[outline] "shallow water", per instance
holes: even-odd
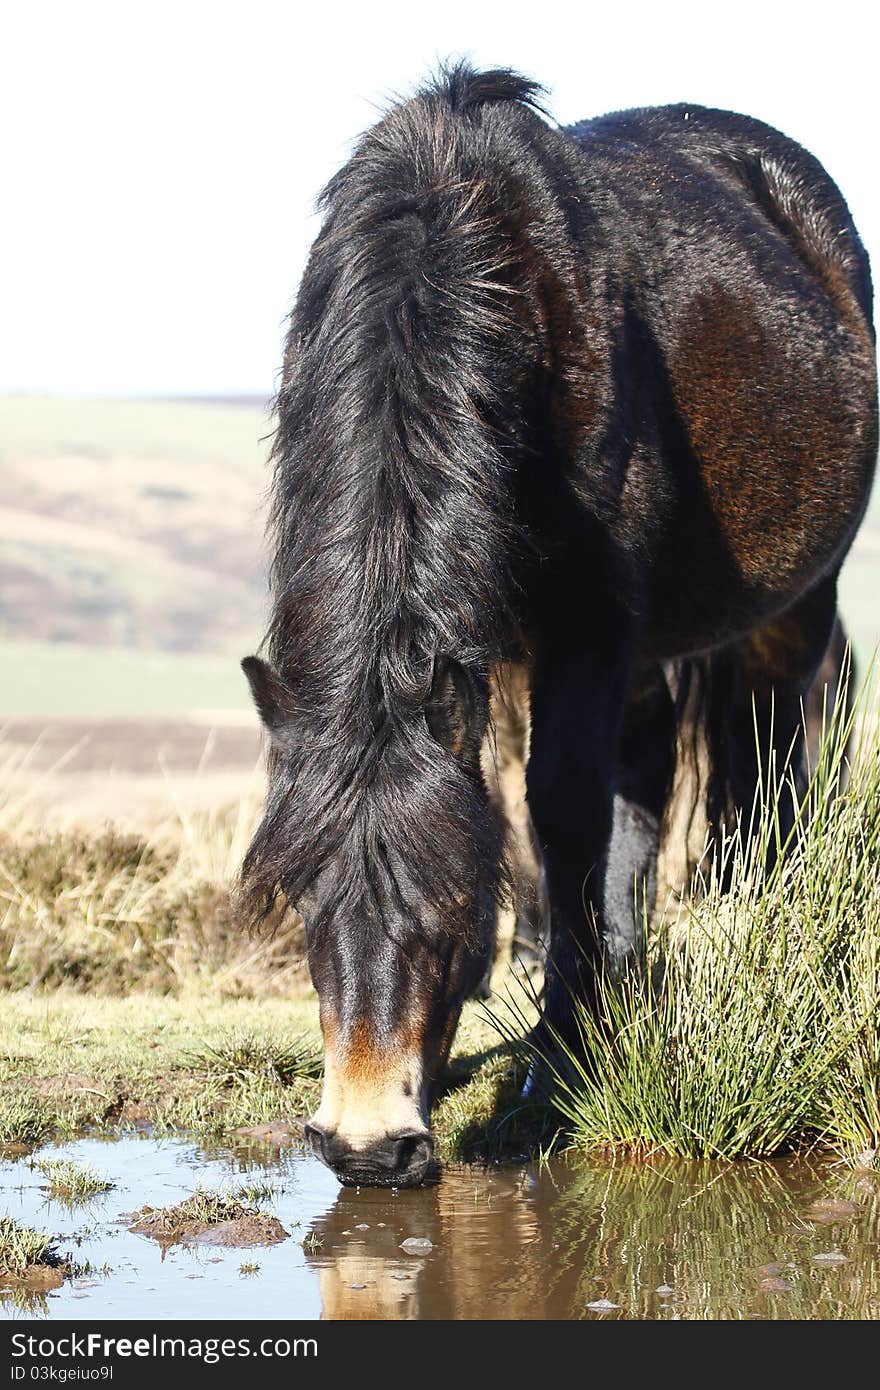
[[[76,1275],[51,1294],[0,1293],[0,1316],[88,1319],[249,1318],[801,1318],[880,1318],[880,1177],[816,1163],[705,1165],[658,1159],[636,1163],[563,1158],[549,1163],[447,1171],[436,1187],[401,1192],[343,1189],[311,1155],[257,1144],[206,1148],[190,1138],[88,1138],[40,1151],[40,1157],[64,1157],[87,1163],[116,1185],[110,1192],[74,1208],[46,1199],[45,1179],[26,1158],[0,1161],[0,1211],[58,1235],[60,1248],[78,1264],[107,1270]],[[291,1236],[279,1245],[251,1250],[175,1245],[165,1251],[148,1237],[131,1234],[121,1217],[143,1205],[172,1205],[200,1186],[230,1190],[249,1180],[273,1183],[277,1191],[261,1208],[276,1213]],[[399,1247],[410,1237],[432,1242],[430,1251],[410,1255]],[[258,1273],[240,1274],[243,1263],[258,1264]]]

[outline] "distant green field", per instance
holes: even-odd
[[[249,709],[250,699],[246,681],[234,657],[172,654],[103,647],[68,646],[44,643],[4,642],[0,644],[0,717],[176,717],[200,710]]]

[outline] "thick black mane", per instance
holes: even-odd
[[[267,912],[280,890],[295,903],[332,859],[337,882],[334,906],[374,915],[390,893],[400,902],[408,892],[448,910],[500,856],[475,764],[470,769],[432,736],[424,715],[439,677],[451,669],[473,708],[486,710],[490,667],[507,653],[515,634],[513,565],[519,549],[511,481],[516,454],[524,445],[521,413],[534,343],[516,192],[498,150],[539,120],[528,110],[540,89],[509,71],[476,73],[459,64],[371,129],[321,196],[324,218],[293,310],[277,413],[272,521],[274,559],[269,654],[284,683],[293,728],[275,759],[267,814],[245,863],[244,880],[256,915]],[[405,862],[409,882],[399,884],[394,866]]]

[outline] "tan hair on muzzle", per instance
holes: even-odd
[[[347,1184],[413,1186],[427,1176],[433,1155],[433,1144],[428,1127],[428,1104],[420,1052],[412,1045],[379,1050],[362,1029],[344,1041],[325,1025],[325,1070],[321,1104],[305,1130],[313,1151]]]

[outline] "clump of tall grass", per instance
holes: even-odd
[[[834,912],[844,911],[851,928],[847,949],[841,959],[829,997],[829,1007],[836,1012],[845,1041],[835,1065],[829,1072],[827,1087],[817,1096],[815,1127],[849,1160],[863,1167],[880,1166],[880,735],[877,723],[860,738],[846,802],[841,808],[838,838],[832,849],[825,888]]]
[[[62,1263],[53,1237],[48,1233],[35,1230],[5,1215],[0,1217],[0,1276],[23,1278],[32,1269],[39,1266],[56,1267]]]
[[[0,1145],[15,1144],[37,1146],[46,1140],[56,1127],[55,1118],[49,1106],[39,1099],[18,1091],[9,1089],[0,1099]]]
[[[280,1039],[247,1031],[233,1031],[212,1043],[204,1043],[200,1050],[186,1055],[184,1064],[224,1084],[249,1083],[256,1078],[264,1078],[283,1086],[291,1085],[295,1080],[320,1078],[323,1068],[322,1054],[316,1040],[305,1036]]]
[[[665,1151],[693,1157],[769,1156],[820,1139],[851,1155],[876,1150],[880,1139],[880,742],[877,721],[863,718],[850,761],[847,753],[856,717],[873,712],[872,683],[848,717],[841,699],[824,735],[810,782],[784,846],[785,799],[795,793],[785,779],[775,786],[771,765],[750,823],[725,840],[685,911],[685,925],[663,926],[648,940],[643,968],[599,981],[597,1012],[576,1006],[577,1041],[569,1047],[557,1038],[555,1055],[547,1058],[555,1104],[569,1124],[575,1146]],[[777,851],[773,866],[767,869],[768,848]]]
[[[494,1049],[470,1075],[455,1076],[455,1067],[451,1068],[450,1085],[435,1107],[431,1120],[437,1157],[444,1162],[472,1163],[488,1162],[502,1155],[522,1154],[552,1142],[559,1127],[558,1118],[546,1104],[523,1098],[522,1089],[528,1072],[515,1047]]]
[[[45,1177],[49,1195],[72,1205],[88,1201],[97,1196],[111,1190],[113,1184],[98,1175],[87,1165],[80,1165],[70,1160],[56,1159],[46,1159],[32,1165]]]

